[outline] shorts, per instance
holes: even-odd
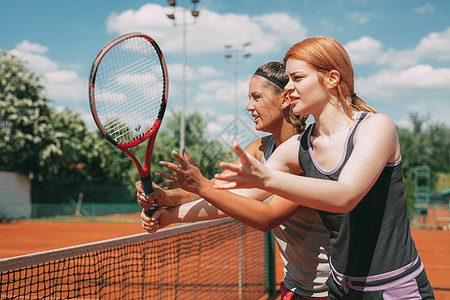
[[[401,284],[394,285],[388,289],[368,291],[358,291],[350,288],[346,291],[330,276],[327,282],[329,289],[329,299],[335,300],[348,299],[373,300],[392,299],[401,300],[405,299],[406,300],[434,300],[435,298],[430,284],[427,278],[425,270],[419,269],[420,273],[417,277],[411,279]]]
[[[283,281],[282,280],[280,284],[281,300],[326,300],[329,298],[327,297],[311,297],[298,294],[286,288]]]

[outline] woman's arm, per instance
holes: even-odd
[[[216,178],[231,182],[227,184],[220,184],[215,187],[222,189],[249,187],[254,187],[266,190],[302,205],[321,210],[339,213],[351,211],[367,193],[379,177],[387,162],[394,161],[400,157],[399,145],[394,124],[390,118],[382,114],[375,114],[365,121],[358,130],[353,151],[342,171],[337,181],[326,180],[296,176],[280,171],[279,165],[280,155],[293,155],[283,151],[281,144],[280,152],[276,151],[264,166],[249,156],[236,144],[233,146],[241,159],[242,165],[238,166],[233,164],[221,163],[223,167],[235,173],[231,175],[217,175]]]
[[[219,219],[229,216],[214,206],[210,203],[203,199],[201,199],[178,206],[169,208],[159,208],[150,218],[144,212],[141,216],[144,229],[150,232],[155,232],[159,229],[174,223],[181,223]],[[257,212],[252,212],[252,215],[259,214],[253,218],[241,218],[242,222],[259,230],[266,232],[281,224],[293,215],[297,211],[300,206],[291,201],[282,198],[278,196],[274,195],[269,204],[265,204],[266,208],[262,209]]]
[[[146,196],[141,186],[141,181],[137,181],[135,185],[137,193],[136,194],[140,206],[146,209],[151,209],[155,206],[173,207],[194,201],[200,199],[201,197],[194,193],[188,192],[182,189],[170,189],[166,190],[162,189],[153,182],[154,191]],[[265,147],[268,141],[270,136],[267,136],[262,138],[257,139],[247,146],[245,150],[250,155],[260,161]],[[240,164],[240,159],[238,158],[234,164]],[[230,171],[224,170],[223,174],[231,173]],[[216,183],[217,179],[211,179]]]
[[[291,216],[298,206],[290,201],[277,197],[268,203],[259,202],[272,194],[258,189],[246,189],[240,193],[247,196],[240,195],[224,190],[218,190],[214,188],[215,183],[203,177],[195,163],[184,150],[182,157],[177,152],[172,153],[181,166],[168,162],[163,162],[163,165],[175,172],[175,174],[161,173],[156,175],[173,181],[160,184],[165,187],[179,187],[199,195],[207,201],[228,215],[241,222],[260,230],[267,231],[278,225]],[[290,171],[300,171],[298,166],[295,170],[291,167]],[[291,165],[287,162],[286,165]],[[283,169],[289,171],[287,168]]]

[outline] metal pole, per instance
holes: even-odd
[[[180,154],[185,146],[185,92],[186,94],[185,87],[185,79],[186,57],[186,11],[187,10],[183,9],[183,43],[182,64],[182,102],[180,126]]]
[[[238,289],[238,299],[241,300],[242,300],[243,277],[243,228],[242,223],[239,223],[239,271],[238,278],[239,276]]]
[[[238,130],[238,52],[236,49],[234,56],[234,140],[237,140]],[[237,155],[233,150],[233,160],[236,161],[237,159]]]

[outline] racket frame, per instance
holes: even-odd
[[[138,32],[132,32],[120,36],[106,43],[98,53],[95,58],[92,64],[89,80],[89,99],[92,116],[98,128],[104,137],[113,145],[125,153],[133,162],[137,167],[142,183],[143,189],[146,194],[153,192],[151,176],[151,157],[155,140],[158,132],[166,109],[168,96],[168,72],[164,56],[159,46],[154,39],[145,34]],[[152,44],[158,55],[163,75],[163,90],[160,107],[157,118],[151,128],[144,134],[132,141],[127,143],[119,143],[108,134],[101,123],[98,116],[95,103],[95,81],[98,68],[103,58],[109,50],[118,44],[128,39],[137,37],[143,38]],[[148,142],[145,156],[144,167],[140,162],[133,152],[128,149],[145,142],[148,138]]]

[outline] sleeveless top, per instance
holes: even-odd
[[[416,276],[423,268],[411,235],[407,213],[406,199],[403,186],[403,173],[400,159],[393,163],[387,163],[375,184],[353,210],[347,213],[334,213],[323,211],[318,211],[324,224],[330,231],[330,263],[332,270],[331,274],[334,280],[346,291],[350,288],[361,291],[371,291],[382,290],[388,283],[401,278]],[[340,163],[331,172],[321,169],[314,157],[310,140],[314,125],[313,123],[308,127],[301,139],[299,154],[299,162],[307,177],[336,180],[351,155],[354,145],[355,136],[360,124],[373,114],[360,112],[351,128],[347,138],[343,155]]]
[[[299,211],[286,221],[278,226],[272,229],[284,266],[284,284],[290,290],[298,294],[311,297],[326,297],[328,292],[328,288],[325,283],[329,276],[330,272],[330,267],[328,262],[329,250],[329,232],[324,226],[316,209],[302,207]],[[265,163],[274,150],[276,146],[272,135],[266,145],[261,162]]]

